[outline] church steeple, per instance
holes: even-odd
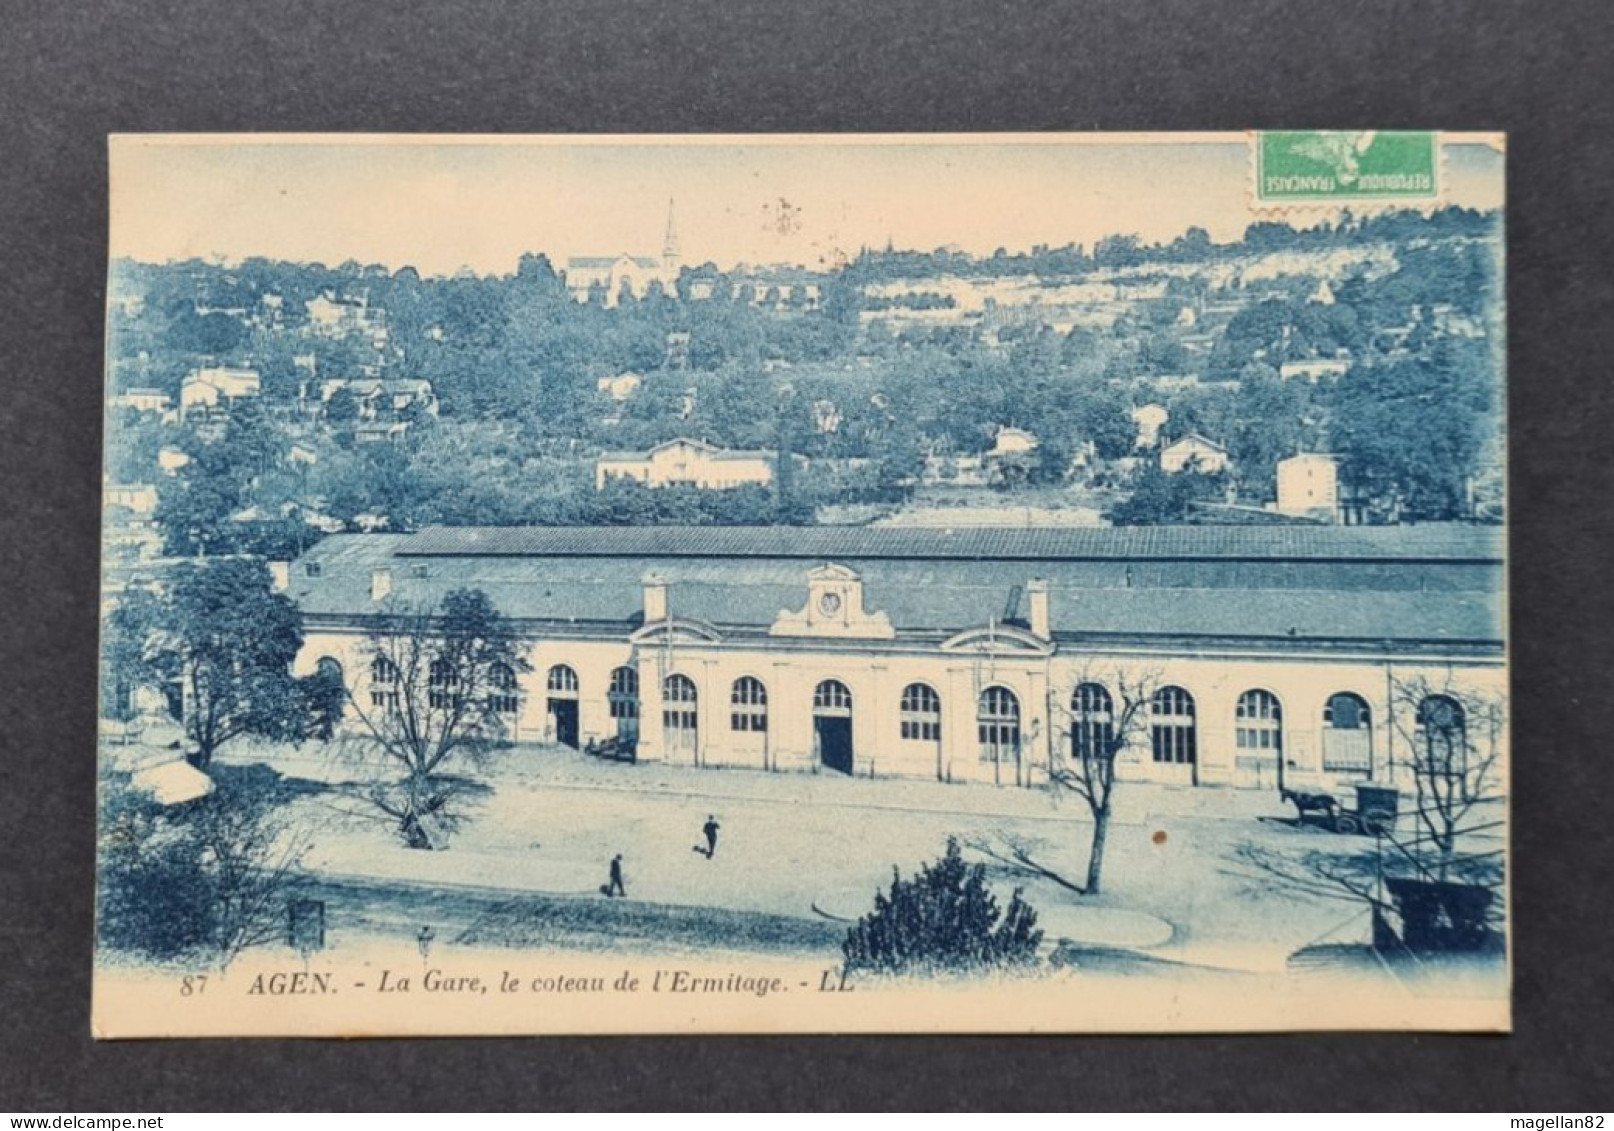
[[[662,257],[664,269],[675,270],[680,266],[681,256],[676,226],[674,207],[674,202],[670,197]]]

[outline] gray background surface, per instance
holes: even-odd
[[[621,1],[495,2],[129,0],[66,5],[2,0],[0,13],[0,617],[0,1111],[675,1107],[788,1108],[1474,1107],[1572,1112],[1614,1106],[1608,901],[1614,889],[1608,790],[1614,771],[1609,683],[1610,424],[1614,251],[1609,237],[1614,19],[1605,3],[1135,0],[1102,3]],[[1240,129],[1362,126],[1508,130],[1511,340],[1517,1033],[1509,1038],[1378,1035],[1218,1038],[859,1038],[164,1042],[95,1045],[89,1037],[94,711],[102,324],[106,231],[105,136],[109,131],[787,131]]]

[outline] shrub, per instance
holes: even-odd
[[[286,827],[273,810],[288,795],[276,774],[218,775],[215,794],[169,809],[132,790],[125,775],[109,774],[102,781],[97,897],[97,939],[101,947],[163,961],[183,958],[228,964],[241,950],[285,937],[287,904],[301,882],[299,863],[307,841]]]
[[[911,880],[904,880],[895,870],[890,892],[876,894],[874,910],[850,930],[842,946],[847,971],[864,970],[886,973],[987,970],[1032,965],[1044,933],[1036,928],[1036,913],[1016,888],[1007,908],[1000,913],[997,901],[985,884],[984,866],[965,864],[956,840],[951,838],[942,859],[923,866]]]

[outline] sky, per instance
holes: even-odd
[[[1252,220],[1250,146],[1244,135],[1045,135],[776,138],[497,138],[229,135],[121,135],[111,141],[112,253],[153,262],[199,257],[234,262],[253,256],[334,264],[349,259],[430,273],[509,273],[523,252],[546,252],[558,266],[577,255],[660,255],[671,202],[685,264],[790,263],[823,268],[867,245],[929,250],[949,244],[976,254],[1093,242],[1106,234],[1135,232],[1149,242],[1168,240],[1197,224],[1219,241],[1235,239]],[[1500,139],[1449,135],[1444,150],[1448,201],[1474,208],[1501,207],[1504,177]],[[1291,217],[1299,225],[1331,213],[1310,208]]]

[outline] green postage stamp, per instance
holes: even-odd
[[[1274,131],[1255,134],[1256,185],[1255,194],[1257,201],[1298,202],[1437,199],[1440,189],[1438,138],[1434,132],[1372,131]]]

